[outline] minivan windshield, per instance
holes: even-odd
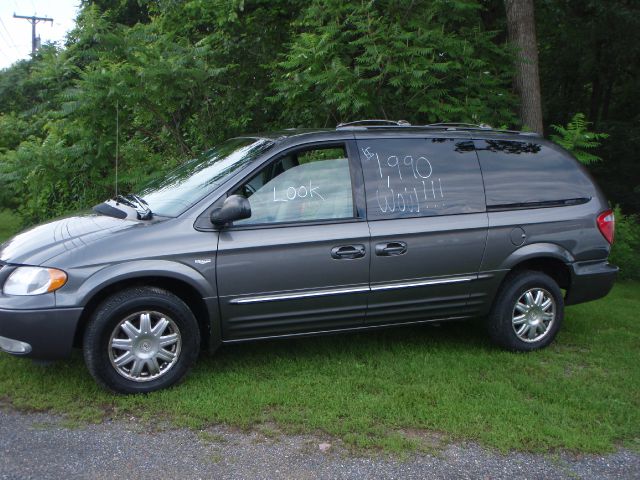
[[[208,195],[229,175],[244,167],[273,145],[272,141],[266,139],[246,138],[234,138],[224,142],[169,172],[166,176],[149,183],[139,194],[154,214],[162,216],[176,217],[188,208]]]

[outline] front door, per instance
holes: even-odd
[[[278,155],[250,179],[229,193],[243,195],[249,199],[252,216],[220,231],[216,273],[222,319],[223,340],[232,340],[325,331],[362,326],[367,305],[370,253],[368,228],[353,185],[362,184],[361,171],[347,152],[347,143],[330,143],[296,148]]]
[[[486,242],[488,227],[482,178],[472,142],[464,139],[442,138],[363,139],[357,141],[364,174],[368,216],[371,235],[371,291],[366,323],[370,325],[419,321],[433,319],[470,316],[478,307],[479,302],[469,301],[471,285],[478,280],[478,272]]]

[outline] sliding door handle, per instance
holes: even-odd
[[[376,245],[375,250],[376,255],[381,256],[395,256],[405,254],[407,251],[407,243],[400,241],[394,241],[396,242],[382,243]]]

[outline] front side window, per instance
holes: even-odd
[[[354,218],[352,187],[348,158],[344,146],[307,149],[290,152],[270,163],[250,180],[231,193],[244,196],[249,200],[251,207],[251,218],[234,222],[234,225],[244,225],[297,222]]]
[[[367,202],[367,215],[370,220],[377,220],[484,212],[486,208],[481,172],[472,141],[464,139],[440,138],[401,138],[399,139],[362,139],[357,142],[363,169]]]

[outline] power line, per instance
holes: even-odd
[[[3,32],[0,29],[0,37],[6,45],[6,46],[11,48],[12,47],[11,43],[7,40]]]
[[[2,39],[3,43],[3,45],[6,45],[10,50],[11,46],[2,35],[0,31],[0,38]],[[5,56],[7,56],[7,55],[4,51],[4,50],[0,50],[1,51],[2,51]]]
[[[11,60],[11,59],[0,47],[0,52],[7,60]]]
[[[3,41],[4,45],[8,46],[6,47],[11,47],[11,46],[2,35],[1,31],[0,33],[0,37]],[[0,53],[1,52],[6,55],[4,52],[4,50],[0,49]]]
[[[19,54],[20,53],[17,47],[15,42],[12,37],[9,31],[3,21],[1,17],[0,19],[0,24],[4,29],[7,34],[10,41],[10,42],[6,40],[5,36],[3,35],[1,31],[0,34],[5,42],[6,42],[7,46],[12,47],[13,47],[15,51]]]

